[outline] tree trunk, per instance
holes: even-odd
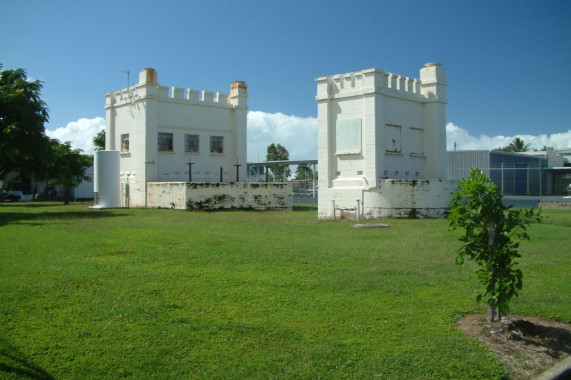
[[[496,226],[495,221],[491,220],[488,223],[488,246],[491,248],[495,244]],[[490,303],[488,305],[487,321],[490,323],[494,321],[496,304]],[[492,265],[492,272],[489,289],[493,292],[495,288],[495,267],[496,266]]]
[[[64,201],[64,205],[68,205],[70,203],[71,197],[71,190],[69,189],[64,189],[63,194]]]
[[[490,323],[494,321],[495,313],[495,308],[493,304],[488,304],[488,307],[487,318],[486,318],[488,323]]]

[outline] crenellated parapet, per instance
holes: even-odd
[[[168,102],[228,108],[247,107],[247,87],[244,81],[237,81],[231,84],[231,94],[186,88],[162,86],[157,82],[158,74],[154,69],[146,68],[139,74],[139,83],[131,87],[106,94],[106,107],[126,105],[135,103],[144,99],[151,99]]]
[[[170,87],[160,86],[158,92],[158,99],[165,101],[187,103],[199,105],[206,105],[233,108],[233,104],[231,103],[229,94],[222,93],[203,90],[198,90],[186,88]]]
[[[429,101],[438,100],[446,102],[443,89],[446,84],[444,77],[444,72],[438,63],[431,63],[421,70],[421,78],[424,82],[422,80],[373,68],[342,74],[320,77],[316,79],[317,85],[317,91],[316,100],[321,100],[343,98],[377,93],[383,95],[420,101]],[[437,86],[438,90],[432,88]]]

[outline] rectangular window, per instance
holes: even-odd
[[[171,133],[158,133],[158,151],[172,152],[173,150],[173,134]]]
[[[129,151],[129,134],[122,134],[121,137],[121,153],[128,153]]]
[[[185,152],[196,153],[200,152],[199,151],[199,136],[197,135],[192,135],[186,134],[185,137]]]
[[[224,152],[223,140],[223,136],[210,136],[210,152],[213,153],[220,153],[220,154]]]
[[[419,128],[411,128],[410,131],[410,153],[413,155],[423,155],[423,130]]]
[[[401,153],[402,149],[401,142],[401,126],[387,124],[385,128],[385,148],[386,152]]]

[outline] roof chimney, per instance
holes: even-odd
[[[140,72],[139,77],[139,84],[154,85],[158,85],[158,73],[152,68],[145,68]]]

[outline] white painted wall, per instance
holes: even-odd
[[[94,166],[89,166],[91,167],[86,168],[85,174],[89,179],[81,182],[74,190],[74,195],[75,199],[93,199],[94,195],[94,186],[93,182],[94,178]]]
[[[391,179],[380,181],[378,187],[375,191],[365,192],[363,202],[366,208],[363,216],[367,219],[373,219],[381,217],[392,217],[405,218],[409,217],[418,218],[437,218],[442,217],[446,210],[451,196],[457,186],[458,182],[449,180],[396,180]]]
[[[292,210],[292,190],[291,183],[223,183],[151,182],[147,184],[148,190],[148,208],[166,208],[184,210],[217,209],[234,209],[277,210]]]
[[[122,187],[122,205],[132,207],[147,207],[147,182],[162,181],[189,181],[188,162],[192,160],[192,181],[215,182],[220,181],[220,167],[223,172],[223,182],[233,182],[237,180],[235,163],[241,164],[238,177],[243,182],[246,178],[246,141],[247,87],[244,82],[234,82],[231,86],[229,94],[217,93],[172,87],[159,86],[157,71],[148,68],[141,71],[138,83],[130,88],[106,94],[106,150],[120,150],[120,172]],[[173,137],[173,151],[158,151],[158,133],[170,133]],[[199,152],[185,152],[185,134],[199,135]],[[224,140],[224,153],[210,153],[210,136],[222,136]],[[121,136],[129,134],[129,151],[122,151]]]
[[[323,203],[319,204],[318,219],[325,219],[344,218],[353,219],[359,214],[362,219],[373,219],[386,217],[407,218],[435,218],[442,217],[446,210],[451,194],[457,186],[458,182],[449,180],[409,180],[387,179],[379,181],[378,187],[370,189],[335,189],[331,191],[333,199],[330,199],[328,204]],[[360,207],[358,214],[356,208]]]
[[[334,200],[339,209],[355,211],[356,198],[364,203],[363,215],[375,216],[387,213],[377,213],[373,210],[390,208],[386,202],[397,199],[370,195],[368,201],[364,202],[365,193],[370,194],[379,193],[384,187],[383,181],[396,179],[414,181],[431,179],[424,184],[429,187],[436,182],[447,178],[445,125],[446,121],[445,73],[440,64],[430,63],[420,70],[420,80],[374,69],[317,78],[318,129],[319,187],[319,218],[332,217],[331,206]],[[426,209],[432,201],[440,205],[436,199],[426,199],[427,205],[415,205]],[[442,187],[438,185],[435,190],[427,192],[434,195]],[[415,208],[411,203],[409,209]],[[411,196],[417,193],[406,193]]]

